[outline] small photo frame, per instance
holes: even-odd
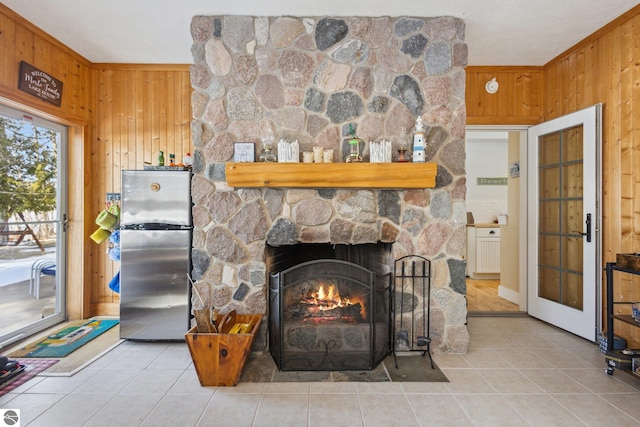
[[[234,145],[234,162],[255,162],[255,144],[252,142],[235,142]]]

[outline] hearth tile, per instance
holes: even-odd
[[[327,381],[331,381],[331,373],[328,371],[280,371],[276,370],[273,377],[272,382],[304,382]]]
[[[442,381],[447,381],[446,377],[434,363],[434,368],[431,367],[429,356],[423,356],[419,353],[414,353],[409,356],[401,356],[397,357],[397,367],[393,357],[388,357],[383,363],[392,382],[419,382]]]
[[[333,381],[340,381],[363,382],[390,382],[390,378],[382,365],[380,365],[373,370],[365,371],[332,371],[332,377]]]
[[[270,355],[266,354],[251,354],[245,363],[239,382],[259,382],[263,383],[272,381],[274,375],[277,370],[275,363]]]

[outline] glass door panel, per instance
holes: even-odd
[[[0,105],[0,349],[63,320],[65,315],[65,273],[64,268],[65,249],[64,226],[65,212],[64,171],[61,160],[66,154],[66,128]]]
[[[532,127],[529,131],[529,204],[533,213],[528,222],[528,234],[531,253],[535,255],[529,258],[528,309],[529,314],[588,339],[594,341],[597,328],[597,298],[599,287],[598,273],[599,239],[597,232],[598,213],[596,201],[599,196],[598,146],[600,131],[600,106],[596,106]]]

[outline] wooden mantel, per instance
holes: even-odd
[[[437,171],[437,163],[425,162],[427,163],[226,163],[226,177],[228,185],[234,187],[304,188],[352,188],[393,189],[434,188]]]

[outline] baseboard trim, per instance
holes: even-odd
[[[498,296],[511,302],[519,306],[520,301],[519,300],[520,296],[519,292],[513,290],[505,287],[499,284],[498,289]]]
[[[468,319],[470,317],[532,317],[528,313],[520,311],[511,311],[507,312],[503,311],[502,312],[492,311],[470,311],[467,315]]]

